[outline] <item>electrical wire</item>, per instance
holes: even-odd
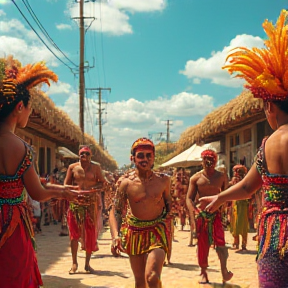
[[[40,40],[51,53],[63,64],[68,68],[70,69],[73,74],[72,68],[58,57],[48,46],[45,42],[33,27],[29,21],[25,16],[19,7],[15,2],[15,0],[11,0],[12,2],[20,13],[27,23],[37,36]]]
[[[50,36],[46,29],[43,26],[36,15],[28,1],[29,0],[22,0],[27,10],[31,16],[46,38],[55,48],[57,50],[72,64],[77,67],[79,66],[76,64],[68,58],[64,52],[60,49]]]

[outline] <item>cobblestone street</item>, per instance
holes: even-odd
[[[79,273],[70,276],[68,272],[71,267],[71,254],[69,244],[69,237],[62,237],[58,236],[60,228],[59,225],[44,226],[42,234],[35,235],[38,247],[37,257],[45,288],[133,288],[133,277],[128,258],[126,257],[114,258],[110,252],[110,233],[108,229],[103,233],[99,242],[99,251],[93,254],[91,260],[91,265],[96,271],[95,275],[84,273],[84,266],[85,254],[80,250],[78,255]],[[219,260],[214,249],[210,250],[208,275],[211,284],[202,285],[198,284],[200,271],[197,263],[196,254],[196,247],[188,247],[189,239],[189,233],[188,228],[183,231],[175,230],[175,236],[176,242],[173,242],[173,248],[171,261],[173,265],[163,267],[162,278],[163,288],[188,288],[192,287],[207,288],[211,287],[240,288],[257,288],[257,273],[255,260],[256,250],[255,248],[256,242],[251,239],[255,233],[249,233],[248,240],[248,251],[242,252],[229,249],[228,268],[235,274],[230,282],[222,286]],[[229,232],[225,232],[227,245],[231,247],[232,238]]]

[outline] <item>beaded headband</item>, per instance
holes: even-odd
[[[229,60],[229,64],[225,65],[222,69],[227,69],[230,74],[237,73],[234,78],[243,78],[249,83],[244,86],[251,91],[255,98],[260,98],[266,101],[272,101],[279,100],[283,101],[288,99],[288,59],[287,55],[288,47],[288,37],[287,14],[287,10],[282,10],[275,26],[266,19],[262,25],[265,32],[266,32],[268,39],[264,41],[266,48],[260,49],[255,47],[251,49],[240,47],[233,49],[226,59],[226,61]]]
[[[57,82],[58,78],[56,74],[50,70],[45,66],[44,62],[40,62],[33,64],[27,64],[26,66],[22,67],[20,62],[10,55],[6,58],[0,58],[0,111],[5,104],[8,105],[12,103],[16,100],[21,100],[29,96],[29,90],[39,84],[43,82],[50,86],[50,80]]]
[[[155,151],[155,147],[153,143],[150,139],[143,137],[144,138],[140,138],[135,141],[132,145],[131,149],[131,153],[132,155],[134,154],[136,149],[141,147],[142,148],[151,148],[154,153]]]
[[[217,161],[218,156],[216,152],[214,150],[210,149],[208,149],[204,150],[201,154],[201,158],[204,159],[206,157],[213,157],[215,162]]]

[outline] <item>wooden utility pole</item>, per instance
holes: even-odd
[[[84,47],[85,43],[84,42],[85,38],[84,17],[83,18],[84,12],[84,0],[80,0],[79,5],[80,5],[79,9],[80,13],[79,18],[80,40],[80,53],[79,74],[79,110],[80,108],[79,115],[79,123],[82,134],[82,144],[84,144],[84,107],[85,87],[84,64]]]
[[[98,114],[99,132],[99,144],[104,150],[104,144],[102,132],[102,92],[103,90],[107,90],[111,92],[111,88],[102,88],[100,87],[95,89],[98,91]]]
[[[164,120],[166,121],[167,131],[166,135],[167,135],[166,141],[167,147],[167,153],[168,151],[168,143],[170,143],[170,127],[172,124],[172,120]]]

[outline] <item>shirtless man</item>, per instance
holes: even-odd
[[[77,204],[72,202],[69,206],[67,218],[71,243],[72,261],[72,267],[68,274],[73,274],[77,273],[78,265],[77,258],[78,244],[79,238],[81,241],[82,249],[86,251],[85,267],[84,268],[87,273],[93,273],[94,271],[89,264],[92,252],[99,250],[97,243],[97,239],[99,230],[99,218],[101,212],[100,208],[102,204],[100,193],[103,185],[106,181],[102,173],[100,165],[98,164],[91,163],[92,152],[89,146],[82,146],[79,150],[80,161],[69,165],[64,183],[64,185],[78,185],[80,194],[77,198],[81,198],[81,202]]]
[[[225,244],[224,232],[222,224],[220,210],[214,213],[210,213],[200,210],[200,208],[196,206],[195,199],[198,193],[199,197],[215,195],[221,192],[227,187],[228,183],[227,175],[216,170],[215,168],[217,161],[217,155],[215,151],[210,149],[207,149],[201,153],[203,170],[193,175],[190,179],[186,201],[191,219],[195,210],[196,216],[195,214],[196,229],[198,241],[197,254],[199,266],[201,267],[201,274],[202,278],[200,283],[209,283],[207,272],[209,249],[213,242],[216,247],[216,251],[220,261],[223,283],[228,281],[232,278],[233,273],[227,270],[227,266],[228,250]]]
[[[166,217],[170,217],[169,213],[171,208],[170,177],[165,175],[157,174],[152,171],[155,155],[155,150],[153,142],[146,138],[140,138],[133,143],[131,150],[131,160],[135,163],[136,169],[123,176],[118,180],[115,201],[110,214],[110,223],[112,238],[112,244],[118,252],[123,251],[129,255],[130,263],[134,275],[136,288],[161,288],[161,274],[168,247],[168,231],[166,225]],[[118,228],[119,218],[123,218],[120,233]]]

